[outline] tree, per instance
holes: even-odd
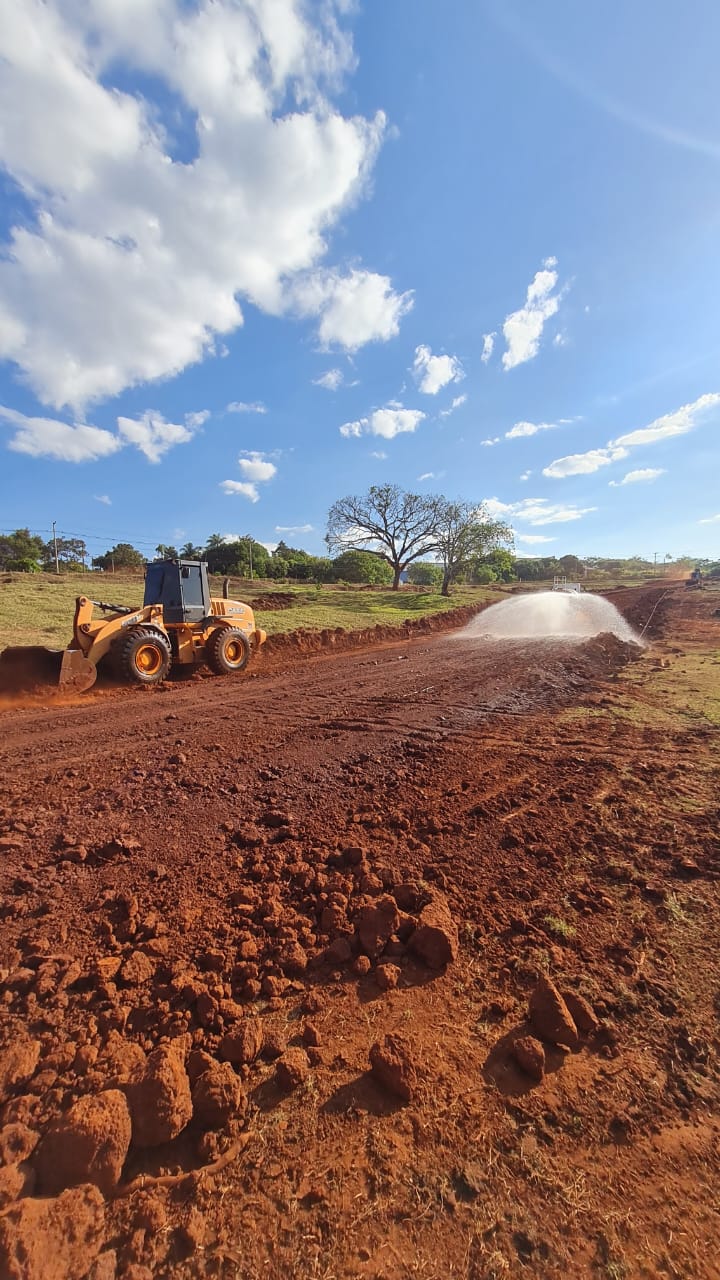
[[[142,554],[129,543],[119,543],[104,554],[93,559],[93,566],[106,570],[129,569],[139,569],[145,566],[145,560]]]
[[[339,554],[348,550],[358,550],[374,555],[391,566],[393,573],[392,590],[398,590],[402,572],[415,560],[436,549],[439,499],[431,495],[421,495],[405,492],[396,485],[372,486],[365,497],[350,496],[336,501],[329,511],[326,543],[331,553]]]
[[[413,585],[437,588],[441,585],[443,578],[443,569],[440,564],[431,562],[415,562],[408,568],[408,581]]]
[[[332,575],[335,580],[351,583],[359,583],[377,585],[390,585],[393,575],[391,567],[377,556],[364,551],[354,550],[348,550],[343,552],[332,561]]]
[[[514,556],[507,549],[497,547],[480,558],[480,564],[490,567],[493,571],[497,579],[506,582],[514,581],[516,577]]]
[[[190,540],[180,548],[180,557],[185,559],[194,560],[199,560],[203,558],[205,553],[203,547],[196,546]]]
[[[87,550],[85,542],[79,538],[65,538],[59,537],[55,540],[50,540],[45,546],[43,559],[45,569],[55,570],[55,553],[57,549],[57,559],[59,567],[68,571],[84,569]]]
[[[156,548],[157,557],[162,560],[171,560],[179,558],[179,554],[177,549],[174,545],[158,544]]]
[[[488,557],[488,553],[500,547],[503,543],[512,545],[513,537],[511,528],[502,521],[492,519],[483,504],[450,501],[443,499],[439,501],[437,523],[437,545],[440,555],[443,571],[441,594],[449,597],[451,584],[474,563]]]
[[[40,570],[41,562],[44,557],[45,545],[41,537],[31,534],[28,528],[16,529],[13,533],[0,536],[0,569],[7,571],[26,572],[36,572]]]

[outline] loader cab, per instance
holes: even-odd
[[[211,599],[206,562],[185,560],[154,561],[147,567],[145,583],[144,606],[162,604],[165,624],[198,623],[211,613]]]

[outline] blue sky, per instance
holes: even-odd
[[[435,0],[317,0],[0,0],[0,237],[0,527],[58,528],[85,538],[95,555],[117,540],[132,540],[150,555],[158,542],[202,541],[214,531],[321,550],[327,509],[335,498],[387,481],[487,503],[514,526],[519,553],[720,555],[720,253],[720,110],[715,61],[720,38],[720,8],[713,2],[498,0],[446,7]]]

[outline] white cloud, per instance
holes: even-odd
[[[688,433],[698,425],[698,419],[710,410],[720,405],[720,393],[708,393],[700,397],[695,401],[684,406],[655,420],[646,427],[631,432],[619,437],[613,444],[630,448],[655,443],[665,439]]]
[[[94,499],[95,501],[104,505],[112,505],[112,499],[107,495],[94,495]]]
[[[373,411],[369,416],[343,425],[339,428],[340,434],[347,438],[358,438],[363,435],[368,434],[390,439],[402,433],[412,433],[426,416],[422,411],[406,409],[394,404],[393,407],[387,407]]]
[[[700,519],[697,523],[703,524],[707,524],[720,523],[720,513],[719,513],[712,516]]]
[[[232,401],[226,407],[225,413],[243,413],[258,414],[262,415],[267,414],[268,410],[264,403],[260,402],[252,402]]]
[[[239,458],[238,465],[245,479],[254,482],[267,482],[277,474],[277,467],[267,459],[265,454],[252,450]]]
[[[555,460],[542,473],[548,477],[561,478],[576,474],[590,474],[604,466],[627,457],[630,449],[660,442],[692,431],[706,414],[720,405],[720,393],[707,393],[690,403],[655,420],[647,426],[625,434],[609,442],[607,446]]]
[[[563,523],[577,520],[598,509],[595,507],[579,508],[573,504],[552,504],[545,498],[528,498],[515,503],[504,503],[496,498],[484,499],[483,505],[493,517],[500,517],[507,520],[517,520],[532,526],[540,526],[557,523]]]
[[[425,345],[421,345],[416,348],[413,366],[413,374],[421,392],[430,395],[435,395],[444,387],[450,383],[461,381],[465,375],[459,360],[455,356],[443,355],[433,355],[431,348]]]
[[[532,474],[532,470],[526,470],[519,477],[520,481],[524,482],[528,480]]]
[[[444,410],[440,411],[440,417],[445,418],[449,416],[460,407],[467,402],[468,398],[467,394],[462,394],[453,398],[450,407]]]
[[[559,332],[554,335],[552,342],[555,347],[561,348],[568,345],[568,340],[565,334],[561,332]]]
[[[552,542],[557,541],[557,538],[550,536],[542,535],[516,534],[516,540],[531,545],[551,543]]]
[[[82,423],[72,425],[59,421],[42,417],[31,417],[0,405],[0,418],[16,429],[7,446],[13,451],[29,455],[76,463],[95,460],[112,455],[122,447],[122,441],[112,432]]]
[[[313,380],[313,385],[319,386],[330,391],[335,391],[342,385],[344,380],[342,371],[337,368],[332,368],[316,379]]]
[[[558,282],[557,262],[556,258],[548,258],[543,265],[543,269],[537,272],[527,291],[525,305],[517,311],[508,315],[503,323],[503,333],[507,347],[502,359],[503,368],[507,371],[534,358],[538,352],[545,324],[558,311],[562,294],[553,292]]]
[[[431,479],[435,479],[435,473],[431,471],[423,473],[417,477],[417,482],[422,482]]]
[[[138,420],[120,416],[117,420],[118,430],[122,441],[136,446],[150,462],[157,463],[173,446],[190,441],[209,415],[205,413],[191,414],[186,415],[185,424],[168,423],[161,414],[152,410],[146,410]]]
[[[370,456],[375,459],[379,460],[383,460],[387,459],[387,453],[381,450],[376,451],[371,451]]]
[[[81,406],[149,380],[166,378],[224,347],[222,338],[241,326],[245,301],[275,315],[292,308],[319,319],[320,339],[353,349],[365,342],[393,336],[412,296],[395,294],[389,278],[356,268],[344,274],[330,267],[318,272],[333,225],[364,192],[385,131],[385,118],[342,114],[331,99],[355,64],[350,40],[340,27],[346,3],[307,6],[296,0],[188,4],[181,0],[1,0],[0,164],[21,189],[35,216],[18,218],[0,257],[0,356],[15,362],[39,399],[55,406]]]
[[[484,439],[480,442],[481,446],[486,447],[492,447],[500,442],[500,438],[498,435],[497,437]]]
[[[242,496],[248,498],[252,503],[256,503],[259,499],[259,495],[256,484],[252,483],[229,480],[220,481],[220,487],[225,494],[233,496]],[[229,535],[227,540],[232,540]]]
[[[300,534],[306,534],[314,531],[314,526],[309,523],[293,526],[275,526],[275,531],[279,533]]]
[[[652,482],[660,476],[667,473],[665,469],[644,468],[635,470],[629,472],[619,481],[609,481],[610,487],[619,487],[630,484],[648,482]]]
[[[412,293],[395,294],[389,277],[354,268],[344,275],[333,269],[318,270],[299,277],[286,291],[288,305],[300,314],[321,317],[317,333],[324,348],[338,346],[351,352],[372,341],[386,341],[398,334],[400,321],[413,305]]]
[[[492,332],[483,335],[483,347],[481,355],[481,359],[482,363],[487,364],[491,358],[493,353],[495,343],[496,333]]]
[[[542,431],[551,430],[555,428],[556,424],[552,423],[536,423],[521,421],[513,426],[510,430],[505,433],[505,438],[510,439],[530,437]]]
[[[582,474],[592,474],[604,466],[609,465],[628,456],[628,449],[610,446],[604,448],[600,448],[577,454],[571,455],[555,460],[543,469],[543,475],[554,478],[564,478],[571,475]]]

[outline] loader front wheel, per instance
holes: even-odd
[[[161,632],[138,628],[119,638],[114,647],[114,656],[116,671],[121,678],[144,685],[158,684],[165,679],[169,671],[172,659],[170,643]]]
[[[211,670],[218,675],[239,673],[247,666],[251,653],[250,644],[244,632],[236,628],[226,627],[215,630],[209,637],[206,646],[206,661]]]

